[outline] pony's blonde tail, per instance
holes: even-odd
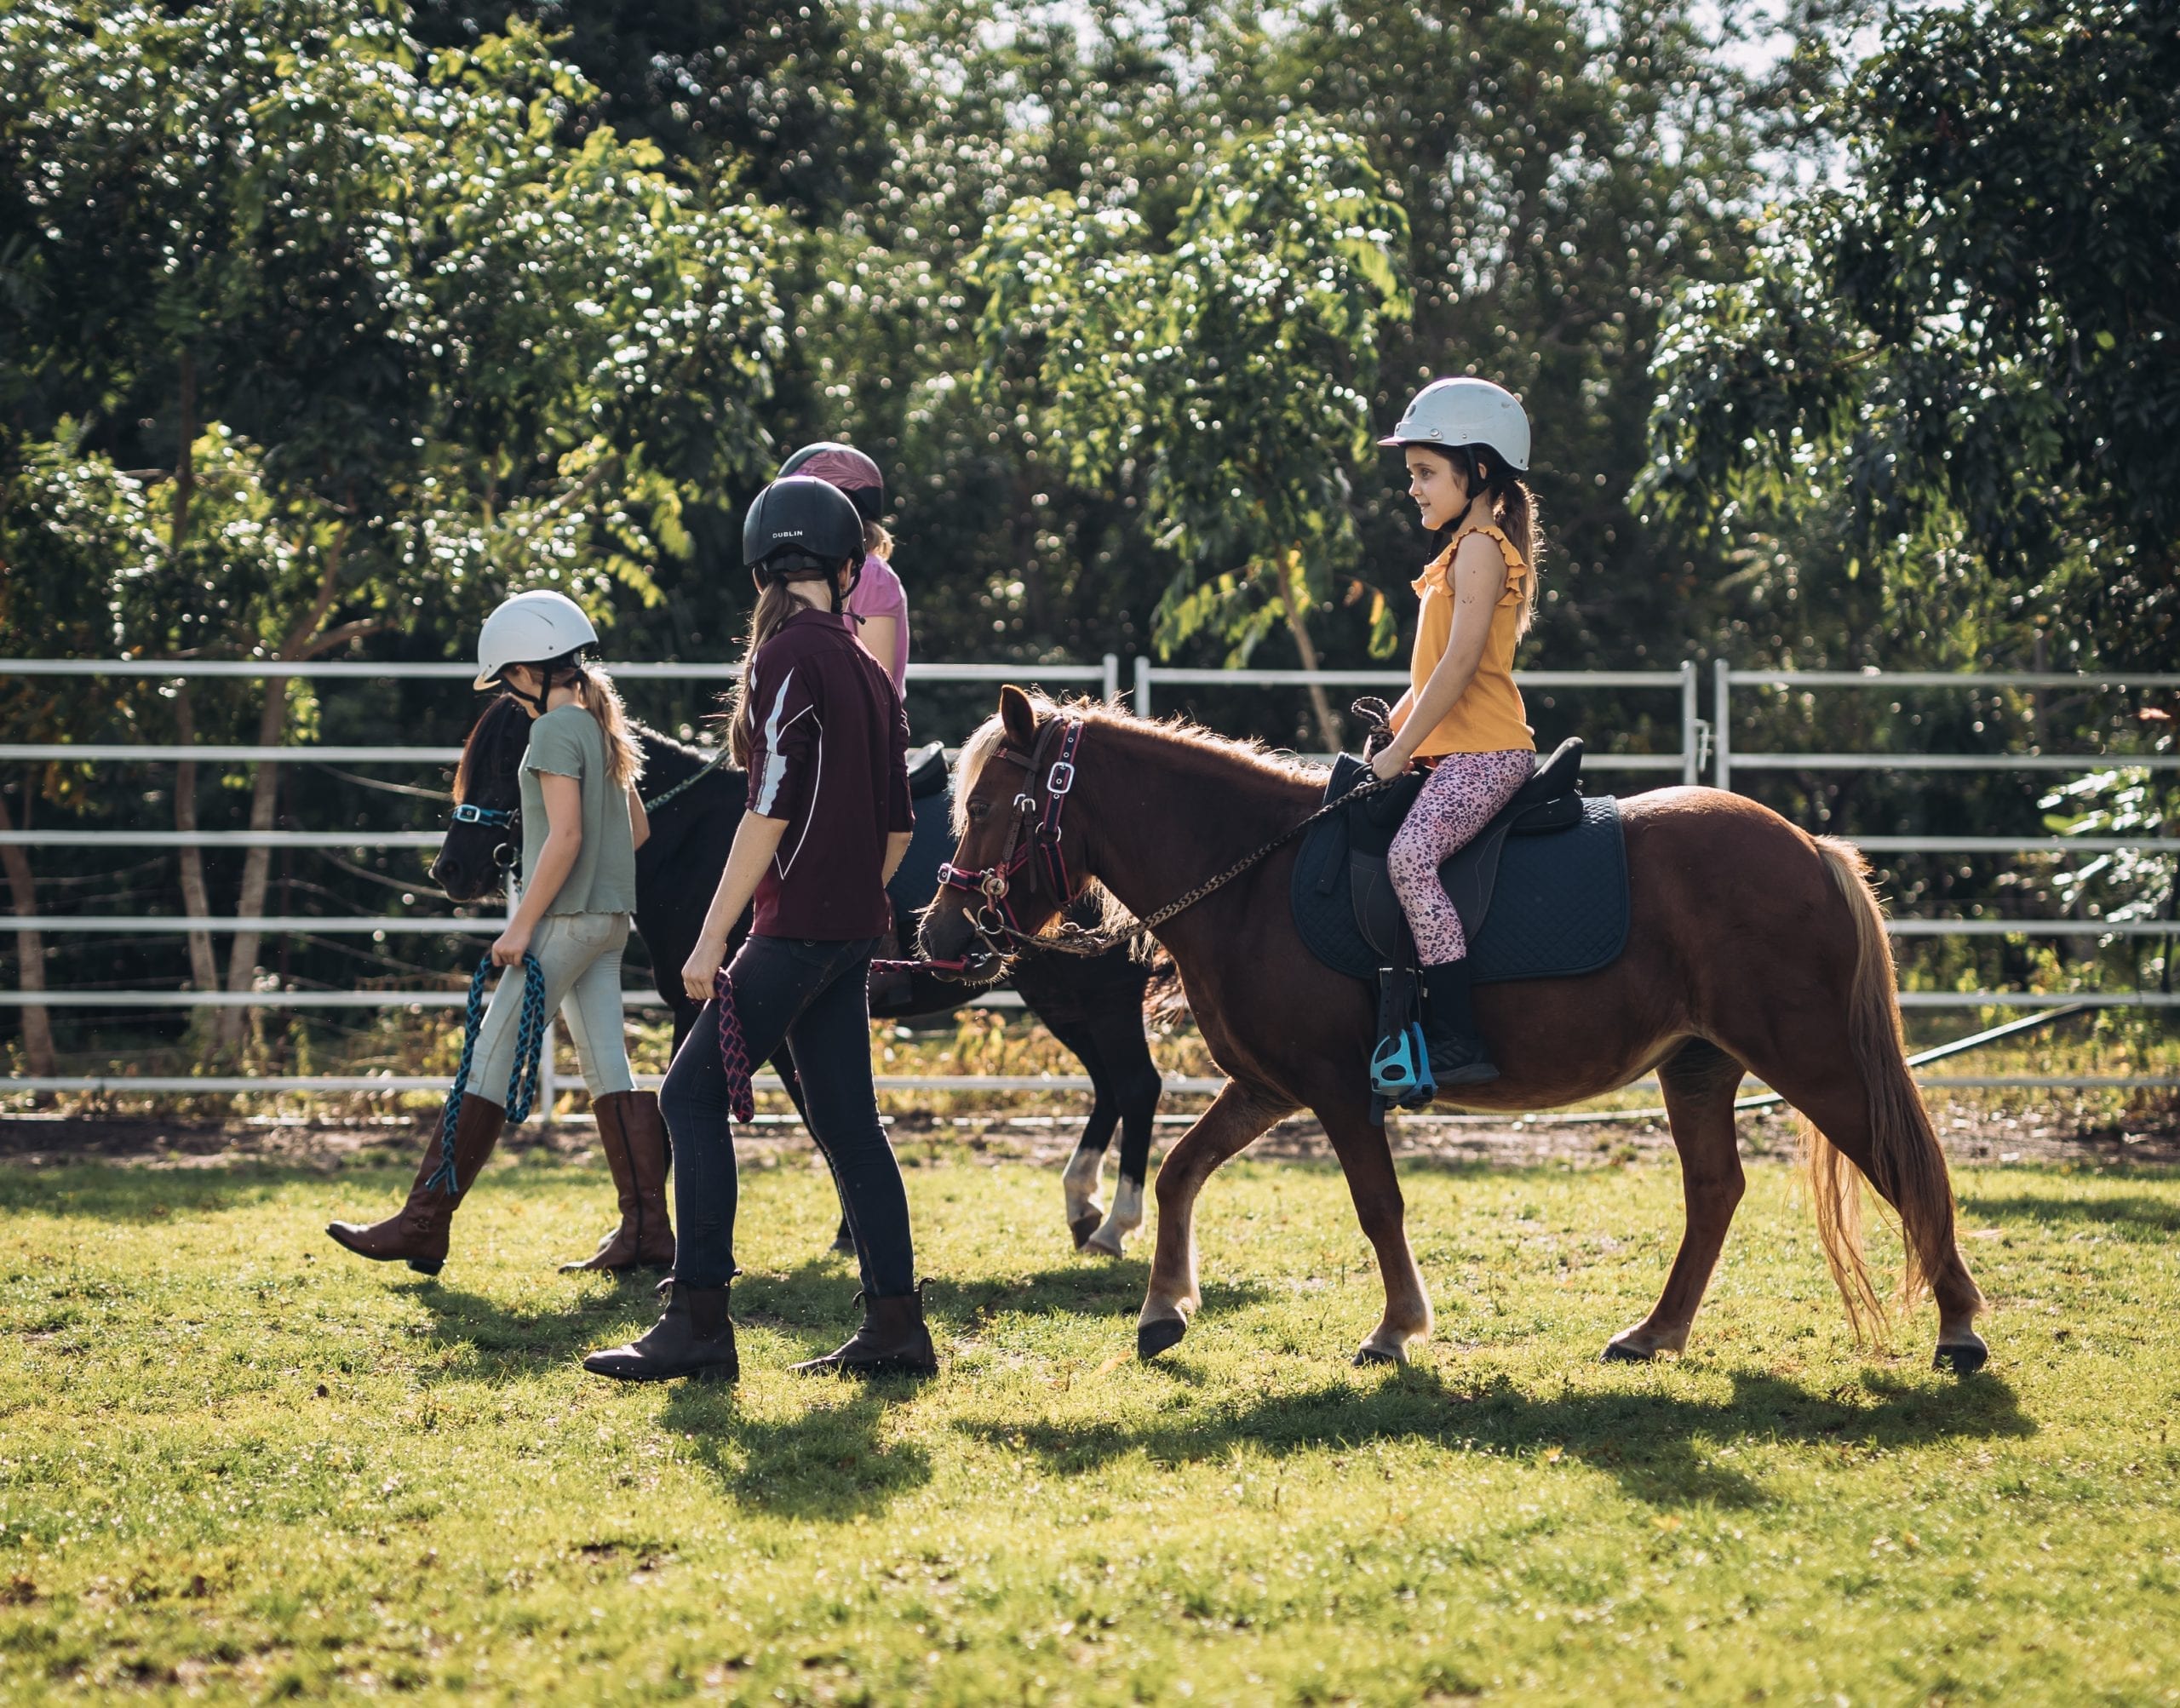
[[[1899,1300],[1903,1308],[1918,1298],[1930,1275],[1954,1256],[1954,1206],[1948,1166],[1906,1058],[1891,952],[1880,903],[1867,878],[1867,863],[1852,843],[1820,836],[1814,840],[1854,920],[1857,952],[1848,1014],[1850,1052],[1867,1090],[1870,1181],[1900,1213],[1906,1255]],[[1862,1239],[1861,1170],[1812,1124],[1804,1122],[1803,1145],[1821,1243],[1856,1338],[1883,1338],[1886,1312],[1867,1268]]]

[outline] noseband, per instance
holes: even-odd
[[[490,809],[467,803],[458,803],[451,810],[450,819],[454,825],[473,824],[491,829],[512,829],[519,821],[519,809]],[[502,843],[495,851],[495,863],[503,872],[510,870],[514,863],[513,851]],[[508,857],[499,857],[503,853]]]
[[[1014,879],[1024,875],[1026,892],[1034,897],[1041,884],[1059,908],[1072,900],[1076,886],[1065,860],[1062,844],[1064,809],[1076,778],[1075,759],[1084,730],[1081,720],[1055,718],[1045,725],[1029,754],[1002,746],[991,755],[1024,768],[1024,788],[1014,797],[1006,839],[996,861],[989,867],[964,870],[948,862],[939,868],[942,887],[983,897],[968,918],[978,936],[995,955],[1005,955],[1012,945],[1036,941],[1033,934],[1024,930],[1010,898]],[[1045,799],[1040,804],[1035,794],[1041,771]],[[1057,741],[1057,750],[1047,769],[1044,761]]]

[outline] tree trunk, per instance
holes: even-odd
[[[56,1074],[55,1056],[48,1010],[42,1005],[23,1006],[20,1023],[27,1071],[33,1077],[51,1077]],[[37,914],[33,873],[26,850],[18,845],[0,845],[0,863],[10,888],[14,911],[19,916],[30,917]],[[16,932],[20,988],[26,992],[45,990],[43,933],[32,928]],[[0,832],[14,828],[3,798],[0,795]],[[26,829],[28,826],[29,807],[26,794]]]
[[[192,840],[178,850],[184,914],[199,917],[211,914],[202,845]],[[195,761],[185,760],[177,763],[174,814],[175,830],[186,836],[194,838],[199,828],[197,812],[198,768]],[[193,930],[186,933],[192,988],[202,991],[217,991],[221,983],[212,937],[209,931]],[[185,744],[193,744],[196,739],[192,703],[187,679],[180,681],[175,702],[177,738]],[[199,1039],[215,1039],[217,1010],[208,1006],[193,1012],[192,1025]]]
[[[246,850],[236,911],[241,918],[261,917],[268,889],[272,849],[261,845]],[[277,760],[257,763],[253,778],[249,828],[254,831],[271,831],[276,822],[279,774]],[[253,987],[261,935],[255,929],[239,927],[232,940],[227,983],[230,992],[246,992]],[[267,748],[276,746],[284,727],[290,678],[267,679],[256,744]],[[237,1006],[220,1010],[217,1035],[224,1048],[240,1047],[255,1012]]]
[[[1290,549],[1281,553],[1275,565],[1283,614],[1304,668],[1313,672],[1319,668],[1319,657],[1306,624],[1307,587],[1299,550]],[[1308,691],[1326,752],[1335,754],[1342,750],[1345,733],[1322,684],[1311,683]]]
[[[375,631],[378,625],[367,620],[328,630],[324,626],[338,596],[345,534],[338,531],[325,548],[318,589],[312,608],[295,622],[276,655],[283,662],[301,662],[351,639]],[[269,885],[272,848],[261,845],[246,850],[237,914],[244,919],[261,916]],[[258,761],[253,779],[249,828],[269,832],[276,823],[279,781],[278,760]],[[284,728],[291,677],[268,677],[255,744],[267,748],[277,746]],[[245,993],[253,987],[261,933],[246,927],[237,931],[231,947],[227,986],[231,993]],[[223,1045],[238,1046],[255,1020],[256,1011],[238,1007],[221,1010],[220,1035]]]

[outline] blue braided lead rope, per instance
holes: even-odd
[[[524,987],[514,1061],[505,1103],[509,1124],[519,1124],[528,1117],[539,1084],[545,1023],[544,979],[540,962],[526,951],[523,958]],[[471,1075],[474,1052],[485,1012],[485,989],[494,963],[488,953],[473,972],[468,997],[463,1044],[454,1081],[444,1108],[439,1138],[442,1162],[426,1183],[426,1189],[439,1189],[451,1196],[459,1194],[455,1143],[461,1104]]]

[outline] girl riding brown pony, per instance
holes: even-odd
[[[1885,1315],[1862,1254],[1859,1187],[1867,1179],[1899,1213],[1906,1244],[1903,1304],[1929,1285],[1940,1310],[1936,1363],[1965,1373],[1987,1361],[1972,1323],[1983,1302],[1956,1246],[1949,1172],[1902,1052],[1891,960],[1879,903],[1850,845],[1808,834],[1758,803],[1712,789],[1675,787],[1622,801],[1631,920],[1624,953],[1603,970],[1576,977],[1485,985],[1474,993],[1474,1017],[1500,1077],[1460,1091],[1465,1105],[1510,1112],[1546,1109],[1597,1097],[1655,1072],[1684,1171],[1687,1224],[1657,1305],[1607,1344],[1606,1359],[1644,1359],[1683,1348],[1745,1186],[1735,1137],[1735,1091],[1753,1071],[1804,1115],[1817,1224],[1827,1261],[1857,1333]],[[1209,1175],[1283,1117],[1305,1109],[1319,1120],[1338,1157],[1385,1284],[1385,1315],[1362,1342],[1357,1362],[1403,1361],[1431,1328],[1431,1304],[1405,1233],[1403,1201],[1385,1131],[1368,1118],[1374,996],[1362,982],[1324,967],[1303,944],[1288,906],[1297,844],[1292,841],[1156,924],[1212,1056],[1230,1081],[1165,1159],[1156,1179],[1156,1248],[1137,1341],[1147,1358],[1179,1342],[1201,1302],[1192,1213]],[[1075,892],[1098,883],[1145,923],[1317,808],[1325,772],[1184,725],[1146,722],[1095,704],[1058,706],[1009,686],[961,760],[956,878],[1003,883],[1013,925],[1027,934],[1045,931]],[[925,954],[952,960],[974,948],[987,894],[974,888],[942,887],[922,928]],[[1014,858],[1025,837],[1051,857]]]

